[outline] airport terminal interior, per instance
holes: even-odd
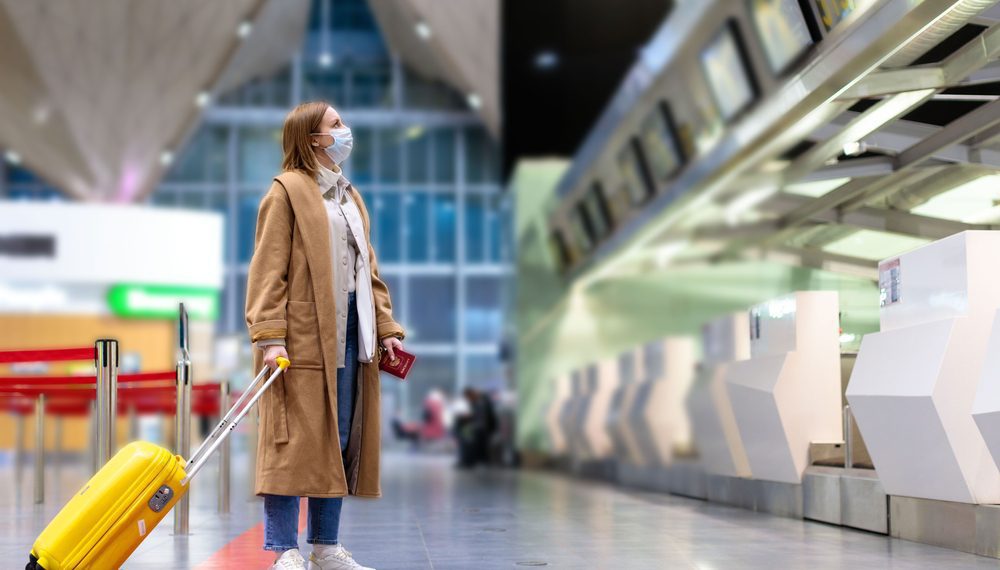
[[[1000,569],[1000,2],[985,0],[179,0],[0,1],[0,567],[36,569],[491,569],[533,567],[615,569]],[[280,533],[298,533],[298,549],[280,543]]]

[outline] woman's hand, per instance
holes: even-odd
[[[281,357],[288,358],[286,347],[281,345],[270,345],[265,348],[264,355],[264,363],[273,370],[278,368],[276,361],[276,357]]]
[[[382,339],[381,343],[383,347],[388,353],[391,361],[396,361],[395,350],[403,348],[402,342],[397,338],[392,336]]]

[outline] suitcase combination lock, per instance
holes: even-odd
[[[151,499],[149,500],[148,505],[152,511],[159,512],[168,504],[174,495],[172,488],[166,485],[162,485],[157,491]]]

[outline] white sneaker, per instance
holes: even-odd
[[[306,562],[297,548],[285,551],[281,555],[270,568],[270,570],[306,570]]]
[[[322,558],[318,557],[315,551],[310,555],[308,565],[308,570],[375,570],[375,569],[363,566],[355,561],[350,552],[346,550],[343,546],[338,544],[332,546],[332,550],[327,552]]]

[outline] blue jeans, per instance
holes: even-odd
[[[354,408],[356,375],[358,368],[358,320],[355,293],[351,292],[348,296],[348,310],[345,355],[345,366],[337,369],[337,406],[339,437],[342,450],[346,450],[350,434]],[[292,496],[264,495],[265,550],[286,550],[298,547],[298,523],[300,498]],[[312,544],[333,545],[338,543],[339,524],[343,498],[325,498],[309,497],[308,505],[307,543]]]

